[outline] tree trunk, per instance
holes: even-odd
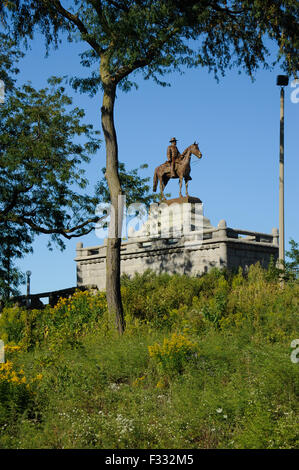
[[[108,310],[111,317],[115,317],[117,329],[120,335],[124,332],[125,326],[121,296],[120,283],[120,258],[121,232],[119,228],[121,225],[121,215],[119,214],[118,199],[122,192],[118,172],[118,153],[117,138],[114,123],[114,107],[116,92],[116,87],[112,82],[104,84],[104,93],[103,102],[101,110],[102,124],[106,147],[106,177],[110,193],[112,208],[110,219],[110,225],[107,243],[106,266],[106,291]]]

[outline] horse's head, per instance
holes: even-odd
[[[190,146],[190,149],[191,153],[198,157],[198,158],[202,158],[202,154],[200,150],[199,149],[198,144],[199,143],[195,142]]]

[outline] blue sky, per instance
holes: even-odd
[[[260,70],[255,76],[255,83],[243,72],[240,76],[235,68],[217,83],[213,76],[204,69],[187,70],[184,75],[173,74],[168,77],[172,87],[163,88],[150,81],[144,81],[140,75],[137,79],[139,89],[126,93],[118,92],[115,113],[115,118],[119,149],[119,158],[129,170],[147,162],[150,167],[141,173],[152,178],[155,167],[166,160],[166,150],[170,138],[174,136],[178,139],[178,147],[181,152],[196,139],[203,156],[202,160],[192,167],[192,180],[189,184],[189,194],[200,198],[204,204],[204,213],[215,226],[221,219],[225,219],[230,227],[270,233],[273,227],[278,227],[279,89],[276,85],[276,75],[282,71],[278,68],[272,71]],[[93,233],[83,238],[67,241],[65,252],[47,250],[47,236],[41,235],[35,239],[34,253],[17,262],[22,271],[32,270],[31,291],[35,293],[74,286],[76,282],[75,249],[77,241],[82,241],[86,247],[98,245],[102,242]],[[299,102],[299,83],[296,88],[286,87],[285,114],[285,203],[286,241],[292,238],[299,241],[298,203],[299,199],[298,178],[299,170],[298,147],[299,104],[291,101],[291,93]],[[87,71],[80,66],[78,52],[82,50],[82,45],[63,43],[59,50],[52,51],[46,59],[43,39],[37,36],[19,67],[21,71],[18,80],[20,84],[30,80],[36,88],[44,87],[50,75],[86,75]],[[84,108],[86,112],[86,122],[92,123],[95,129],[100,129],[101,92],[92,98],[70,90],[75,105]],[[100,170],[105,164],[105,148],[104,144],[86,168],[91,189],[102,174]],[[178,197],[178,183],[176,179],[168,184],[167,189],[174,197]]]

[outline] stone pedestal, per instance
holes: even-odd
[[[202,234],[204,230],[212,229],[210,220],[203,215],[203,205],[201,199],[189,196],[187,197],[173,199],[157,204],[152,204],[149,213],[147,220],[139,230],[130,229],[128,233],[129,239],[143,237],[148,237],[149,239],[162,238],[179,238],[183,236],[188,237],[198,234]]]

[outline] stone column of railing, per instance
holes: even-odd
[[[272,230],[273,240],[273,245],[278,246],[279,246],[279,232],[277,228],[273,228]]]
[[[217,231],[213,233],[213,238],[218,238],[220,243],[220,257],[219,264],[220,262],[220,267],[226,267],[228,263],[227,254],[227,246],[226,242],[227,236],[227,224],[226,222],[223,218],[218,224],[218,229]]]

